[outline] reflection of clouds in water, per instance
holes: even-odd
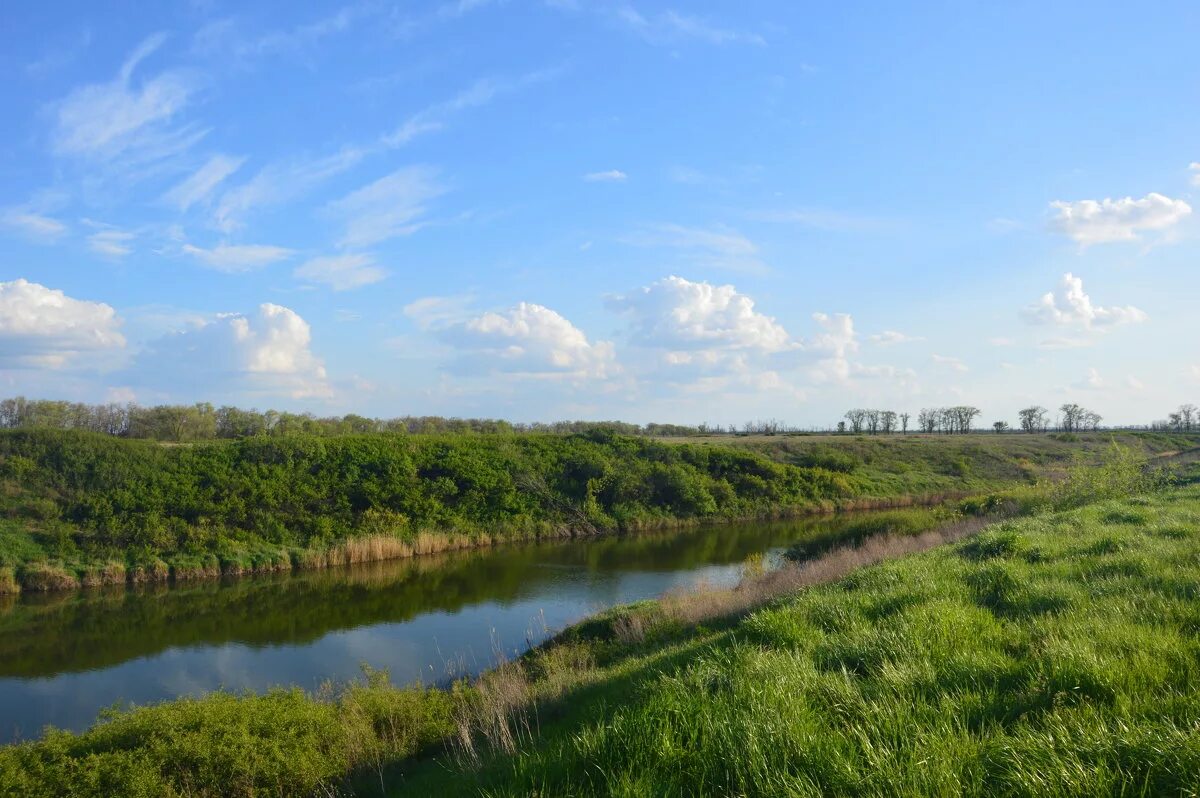
[[[476,597],[462,604],[450,601],[442,608],[423,611],[400,622],[367,620],[365,625],[326,633],[309,642],[283,644],[260,640],[253,643],[191,644],[93,671],[70,673],[43,679],[0,678],[0,741],[10,739],[15,727],[27,738],[47,723],[78,730],[91,724],[100,710],[118,700],[142,704],[184,695],[199,695],[217,689],[262,691],[275,685],[296,685],[313,691],[327,680],[342,682],[361,677],[361,663],[389,671],[394,684],[441,683],[454,674],[475,673],[494,664],[497,646],[509,658],[567,625],[606,607],[656,596],[702,582],[724,586],[737,580],[741,568],[730,549],[714,555],[699,535],[698,551],[688,551],[686,535],[646,558],[635,537],[627,550],[622,542],[560,544],[537,550],[545,558],[504,559],[504,550],[497,550],[494,563],[507,563],[521,583],[502,597]],[[353,619],[357,593],[339,593],[346,619]],[[265,614],[278,611],[265,590],[256,609]],[[782,539],[760,539],[758,550],[777,551]],[[312,600],[329,600],[314,577]],[[630,561],[624,569],[618,565],[623,550]],[[361,594],[369,602],[372,592],[364,587]],[[397,570],[400,581],[412,575]],[[472,553],[477,561],[489,555]]]

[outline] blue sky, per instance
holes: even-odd
[[[851,405],[911,410],[945,404],[976,403],[987,421],[1014,418],[1019,406],[1080,401],[1114,422],[1147,422],[1200,395],[1196,196],[1200,191],[1200,69],[1193,54],[1200,10],[1194,3],[845,4],[466,0],[440,3],[286,4],[40,4],[7,11],[0,49],[6,124],[0,132],[0,392],[90,401],[231,403],[332,413],[469,415],[528,420],[583,418],[731,423],[774,416],[802,426],[831,424]]]

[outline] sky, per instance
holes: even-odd
[[[850,406],[898,410],[973,403],[984,422],[1015,419],[1019,407],[1080,402],[1113,423],[1147,423],[1200,396],[1200,212],[1200,61],[1194,57],[1200,6],[1193,2],[840,3],[481,0],[349,4],[212,2],[19,4],[5,10],[0,42],[0,394],[100,402],[232,404],[330,414],[471,416],[516,420],[596,419],[723,424],[773,418],[801,427],[833,425]]]

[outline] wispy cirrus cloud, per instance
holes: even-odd
[[[9,228],[14,229],[33,239],[45,242],[51,242],[60,238],[67,233],[68,228],[65,223],[55,218],[22,207],[5,209],[0,215],[0,223]]]
[[[584,182],[624,182],[628,179],[628,175],[623,171],[615,169],[588,173],[583,176]]]
[[[346,291],[376,283],[386,278],[388,272],[376,264],[373,256],[365,253],[356,253],[312,258],[296,268],[293,274],[296,278],[309,283],[325,285],[335,291]]]
[[[426,166],[413,166],[397,170],[329,204],[326,213],[343,221],[345,231],[338,242],[339,246],[353,248],[365,247],[393,238],[412,234],[428,223],[426,216],[429,203],[446,192],[446,188],[438,182],[436,170]]]
[[[674,224],[663,224],[651,226],[622,238],[621,242],[637,246],[670,248],[682,252],[694,263],[711,267],[740,271],[763,273],[767,266],[760,260],[758,246],[748,238],[736,230],[723,225],[707,227],[697,227]]]
[[[634,33],[648,43],[658,45],[670,45],[689,40],[715,45],[739,44],[757,46],[766,46],[766,41],[760,34],[731,28],[717,24],[703,18],[686,14],[670,9],[653,14],[643,14],[629,4],[623,4],[607,12],[619,25]]]
[[[193,257],[206,267],[226,273],[239,273],[255,270],[285,259],[293,254],[291,250],[282,247],[267,245],[238,245],[220,244],[208,249],[186,244],[182,248],[183,252]]]
[[[449,99],[429,106],[411,115],[392,131],[381,137],[380,142],[385,148],[398,148],[425,134],[444,129],[453,117],[466,110],[487,105],[498,97],[518,91],[529,86],[549,80],[561,73],[562,69],[547,69],[530,72],[514,78],[500,77],[488,77],[480,79],[467,88]]]
[[[333,153],[316,158],[304,157],[271,164],[261,169],[248,181],[225,191],[217,202],[213,215],[213,222],[218,229],[228,232],[244,226],[246,217],[260,210],[300,199],[329,179],[358,165],[368,153],[361,148],[345,147]]]
[[[223,154],[217,154],[212,156],[192,174],[174,186],[163,195],[163,201],[176,207],[181,211],[186,211],[192,206],[209,198],[219,185],[240,168],[247,159],[243,157],[235,157]]]
[[[194,125],[177,121],[198,87],[195,75],[179,70],[169,70],[139,81],[134,81],[134,73],[143,62],[159,50],[167,38],[166,33],[157,33],[144,40],[127,58],[112,81],[77,87],[53,105],[55,123],[51,138],[53,152],[62,155],[140,165],[164,159],[184,151],[205,135],[206,131]]]

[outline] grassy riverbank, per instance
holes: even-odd
[[[223,694],[116,714],[81,736],[55,732],[42,741],[0,750],[0,789],[14,795],[252,795],[345,793],[530,795],[784,794],[881,795],[908,794],[1105,795],[1185,794],[1200,766],[1200,647],[1196,641],[1200,587],[1200,485],[1148,492],[1128,459],[1077,472],[1059,487],[1009,497],[1036,514],[1000,522],[978,533],[982,522],[966,516],[935,530],[901,529],[764,574],[748,562],[743,586],[622,607],[578,625],[524,658],[449,691],[390,688],[377,673],[360,685],[311,696],[294,690],[241,698]]]
[[[1093,458],[1112,436],[959,436],[880,439],[811,437],[668,442],[596,432],[583,435],[374,435],[323,437],[255,438],[174,446],[67,430],[0,431],[0,593],[207,577],[359,563],[520,540],[669,527],[711,521],[780,517],[833,509],[901,506],[940,497],[1009,487],[1056,475],[1076,458]],[[1195,444],[1181,435],[1119,433],[1124,444],[1150,455]]]

